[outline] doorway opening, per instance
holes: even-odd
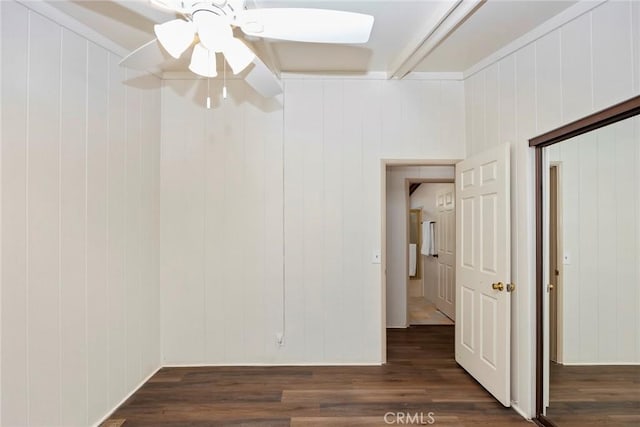
[[[510,406],[510,364],[511,295],[515,288],[510,276],[511,252],[510,229],[510,144],[500,144],[457,162],[444,160],[431,163],[416,161],[408,163],[382,160],[382,256],[382,307],[384,311],[382,325],[382,360],[386,362],[386,328],[404,328],[408,327],[407,298],[407,285],[409,261],[409,246],[406,226],[408,215],[406,189],[411,179],[447,179],[455,181],[455,196],[450,192],[450,203],[454,203],[455,221],[455,276],[450,279],[455,288],[449,296],[455,298],[454,353],[456,362],[504,406]],[[399,225],[400,231],[394,233],[391,229]],[[452,326],[434,326],[446,328]]]
[[[428,181],[408,179],[409,187],[408,197],[409,215],[408,229],[409,241],[409,275],[407,292],[408,298],[407,305],[408,325],[454,325],[455,315],[455,184],[449,179],[437,182],[433,180]]]
[[[381,198],[382,228],[381,232],[382,256],[381,272],[382,276],[382,360],[386,363],[386,329],[407,328],[412,324],[411,311],[420,301],[427,295],[434,295],[438,292],[429,286],[437,286],[437,280],[432,275],[438,272],[436,265],[437,245],[436,241],[430,246],[422,241],[429,229],[431,220],[437,225],[436,216],[437,212],[434,188],[443,185],[453,186],[456,160],[409,160],[405,161],[391,160],[381,160]],[[433,200],[428,203],[417,201],[415,196],[413,207],[410,195],[410,186],[419,188],[413,193],[419,195],[426,190],[433,193]],[[453,324],[446,315],[440,314],[441,324]],[[428,253],[431,248],[431,255],[423,255],[423,251]],[[450,293],[455,294],[455,287]],[[414,230],[410,229],[413,222]],[[438,312],[435,307],[432,312]],[[455,230],[455,220],[453,226]]]

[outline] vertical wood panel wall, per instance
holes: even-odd
[[[519,286],[512,299],[512,371],[512,399],[519,410],[526,414],[533,415],[533,389],[535,320],[534,316],[535,298],[534,287],[535,279],[533,175],[533,150],[528,148],[528,139],[640,93],[640,3],[633,1],[610,1],[601,5],[475,73],[465,80],[465,99],[467,128],[466,149],[469,156],[495,145],[508,142],[512,145],[511,163],[512,179],[512,280]]]
[[[165,81],[163,89],[161,187],[161,255],[163,356],[165,364],[380,363],[382,312],[380,265],[372,263],[373,250],[381,248],[381,158],[462,158],[464,154],[464,98],[462,81],[343,79],[284,79],[284,111],[277,101],[261,101],[243,81],[228,81],[230,99],[220,100],[221,86],[212,80],[210,91],[217,105],[210,110],[203,109],[207,84],[190,81]],[[284,331],[284,346],[278,346],[275,335]],[[286,288],[283,307],[283,277]]]
[[[15,2],[1,2],[2,108],[1,184],[2,302],[2,391],[0,424],[8,426],[45,425],[85,426],[96,423],[160,366],[158,258],[159,238],[159,141],[160,99],[159,82],[150,77],[145,90],[125,82],[140,75],[127,72],[118,66],[119,57]]]

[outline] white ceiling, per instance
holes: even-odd
[[[457,4],[455,0],[247,0],[247,7],[304,7],[342,10],[371,14],[376,18],[369,42],[363,45],[335,45],[272,41],[252,43],[265,62],[284,72],[334,72],[341,73],[390,72],[395,64],[404,59],[419,46],[451,8]],[[413,71],[464,71],[485,57],[506,45],[575,3],[577,1],[503,0],[488,0],[482,4],[415,67]],[[121,0],[117,1],[97,0],[50,0],[46,2],[81,22],[130,52],[153,38],[153,24],[170,20],[175,16],[149,6],[147,0]],[[186,60],[163,64],[163,69],[169,71],[186,70]]]
[[[439,71],[466,70],[510,42],[520,37],[577,2],[554,0],[550,1],[534,0],[521,0],[499,1],[493,0],[485,3],[427,57],[416,67],[415,71]]]

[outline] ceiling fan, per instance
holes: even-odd
[[[148,0],[152,4],[182,17],[154,26],[154,31],[157,38],[135,50],[121,61],[121,65],[136,68],[157,65],[144,63],[159,57],[148,52],[158,49],[158,44],[176,60],[193,45],[189,68],[194,74],[209,78],[217,76],[216,58],[219,53],[229,65],[234,74],[240,73],[253,63],[254,67],[244,78],[262,96],[270,97],[282,91],[277,79],[245,42],[234,34],[234,28],[240,29],[236,33],[251,37],[302,42],[352,44],[367,43],[374,21],[373,16],[351,12],[322,9],[296,8],[268,8],[246,9],[244,0]]]

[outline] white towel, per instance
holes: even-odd
[[[436,255],[435,244],[435,222],[431,221],[425,221],[422,225],[422,241],[421,254],[427,256]]]
[[[417,260],[417,244],[410,244],[409,247],[409,276],[415,276],[416,274]]]
[[[430,236],[431,236],[429,249],[430,255],[437,255],[436,242],[436,223],[432,221],[429,225],[430,231]]]

